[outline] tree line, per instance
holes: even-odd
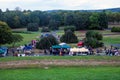
[[[108,22],[113,22],[111,23],[118,22],[119,24],[120,20],[120,13],[118,12],[105,12],[107,11],[99,12],[88,12],[72,11],[65,10],[51,11],[43,11],[35,10],[37,11],[26,10],[22,11],[18,9],[12,10],[7,9],[4,13],[0,8],[0,21],[6,22],[11,28],[21,28],[26,27],[29,25],[27,24],[34,23],[38,23],[36,24],[40,27],[47,27],[53,30],[55,30],[59,29],[60,26],[75,26],[76,30],[93,29],[103,29],[108,28]]]

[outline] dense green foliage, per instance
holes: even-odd
[[[120,27],[112,27],[111,32],[120,32]]]
[[[0,21],[0,46],[1,44],[12,43],[12,32],[8,25],[7,24],[7,23]]]
[[[42,68],[21,69],[8,69],[0,70],[0,74],[1,78],[0,79],[3,80],[8,80],[6,79],[11,80],[52,80],[50,79],[55,80],[120,80],[119,74],[120,72],[120,67],[48,67],[48,69]]]
[[[64,29],[65,33],[66,31],[71,30],[73,33],[76,29],[75,30],[75,26],[68,26],[64,27]]]
[[[50,29],[47,27],[43,27],[41,31],[42,32],[50,32]]]
[[[39,29],[39,27],[37,23],[29,23],[27,26],[27,31],[38,31]]]
[[[94,14],[89,17],[90,21],[90,25],[91,24],[89,28],[92,29],[100,29],[99,22],[98,21],[99,15],[96,13],[92,13]]]
[[[99,13],[99,19],[98,17],[100,29],[104,29],[108,28],[108,18],[104,10],[103,12]]]
[[[57,39],[55,37],[51,35],[50,35],[46,37],[42,37],[38,43],[37,42],[36,48],[41,49],[48,49],[53,45],[57,45],[58,43]]]
[[[60,40],[61,42],[72,43],[77,43],[78,41],[77,36],[74,34],[75,33],[70,30],[69,30],[67,31],[66,31],[64,35],[61,36]]]
[[[86,34],[86,38],[96,38],[98,40],[102,40],[103,37],[102,34],[96,31],[90,30],[92,31],[88,31]]]
[[[50,20],[48,25],[51,30],[58,30],[60,25],[60,22],[55,20]]]
[[[13,46],[14,48],[15,44],[15,43],[20,42],[24,39],[23,38],[20,34],[13,34],[12,38],[13,42],[12,40]]]
[[[6,22],[11,28],[15,28],[28,27],[26,26],[30,23],[36,23],[41,27],[45,26],[46,28],[46,26],[53,30],[55,30],[59,29],[59,26],[67,26],[74,25],[76,28],[76,30],[87,29],[93,29],[91,28],[100,29],[98,28],[102,29],[107,28],[108,22],[112,22],[114,25],[114,21],[115,22],[119,23],[120,21],[120,13],[118,12],[106,12],[108,11],[104,12],[89,12],[71,11],[63,10],[59,10],[55,12],[53,11],[54,12],[50,11],[52,12],[46,11],[40,11],[38,10],[34,11],[26,10],[22,11],[19,9],[10,11],[8,8],[5,12],[2,12],[2,10],[0,10],[0,20]],[[96,14],[97,16],[93,15]],[[92,21],[95,20],[97,21]]]
[[[108,19],[105,13],[106,12],[102,12],[100,13],[94,13],[89,17],[90,21],[90,25],[89,28],[92,29],[96,29],[100,30],[108,28]]]
[[[90,46],[94,48],[98,47],[102,47],[103,45],[103,43],[99,41],[103,39],[102,34],[98,33],[100,32],[94,31],[89,31],[86,33],[85,44],[85,45]]]

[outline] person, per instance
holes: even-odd
[[[61,57],[63,55],[61,50],[59,54],[60,54]]]
[[[12,48],[11,51],[14,57],[15,51],[15,50],[16,49]]]
[[[50,55],[54,54],[52,53],[52,49],[51,46],[49,50],[50,54]]]
[[[47,50],[45,48],[44,52],[46,56],[47,54]]]

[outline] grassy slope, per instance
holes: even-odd
[[[120,72],[120,67],[51,67],[47,69],[41,68],[25,69],[12,69],[0,70],[0,80],[120,80],[119,74]]]

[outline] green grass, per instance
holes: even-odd
[[[111,36],[108,36],[103,38],[103,42],[106,44],[120,44],[120,35],[118,36],[113,36],[115,35]]]
[[[77,60],[75,59],[80,60],[116,60],[114,61],[118,60],[116,61],[120,60],[119,56],[111,56],[113,57],[109,56],[41,56],[39,57],[6,57],[0,58],[0,62],[12,61],[25,60],[61,60],[59,59],[64,60]]]
[[[16,44],[23,45],[27,43],[30,43],[32,41],[30,40],[36,39],[37,36],[40,36],[40,32],[34,32],[30,34],[28,34],[20,33],[21,36],[23,36],[23,41],[22,41]]]
[[[19,46],[27,44],[31,42],[31,40],[36,39],[38,39],[36,38],[40,36],[40,32],[30,32],[28,33],[16,33],[14,34],[19,34],[23,37],[23,41],[15,43],[15,46]],[[7,44],[4,46],[12,47],[12,44]]]
[[[120,67],[50,67],[47,69],[43,68],[39,68],[23,69],[1,69],[0,72],[0,80],[120,80]]]

